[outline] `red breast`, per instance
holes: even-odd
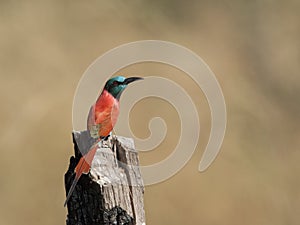
[[[97,100],[95,104],[91,107],[88,118],[88,129],[89,131],[90,129],[91,135],[93,131],[98,132],[98,135],[104,137],[109,135],[117,121],[117,120],[119,113],[119,101],[112,96],[107,90],[103,90],[103,91]]]

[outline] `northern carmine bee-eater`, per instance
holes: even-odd
[[[119,113],[119,100],[122,93],[125,89],[129,83],[139,80],[144,79],[140,77],[134,77],[126,78],[122,76],[118,76],[112,78],[107,81],[100,95],[94,105],[91,106],[87,122],[87,128],[90,133],[91,137],[98,139],[97,143],[94,144],[86,154],[81,157],[75,169],[75,177],[73,182],[69,190],[64,206],[66,206],[67,203],[72,194],[79,179],[83,173],[88,173],[90,169],[92,161],[96,152],[98,146],[97,145],[98,141],[108,136],[112,130],[117,121]]]

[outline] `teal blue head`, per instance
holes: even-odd
[[[108,80],[105,85],[104,89],[106,90],[117,99],[119,99],[123,91],[124,91],[128,84],[138,80],[144,79],[140,77],[132,77],[126,78],[122,76],[117,76]]]

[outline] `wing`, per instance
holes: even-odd
[[[99,131],[101,128],[101,120],[100,122],[98,118],[101,117],[101,112],[95,112],[96,108],[95,105],[92,105],[90,109],[87,121],[87,129],[90,133],[91,137],[96,138],[96,139],[99,138]]]
[[[109,106],[104,108],[105,107],[98,107],[94,105],[90,108],[90,109],[87,122],[87,128],[90,133],[91,137],[95,138],[99,138],[101,136],[106,136],[106,133],[111,131],[113,125],[112,118],[112,107]]]

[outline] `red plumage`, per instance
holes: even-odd
[[[119,113],[119,101],[111,95],[108,91],[104,89],[94,105],[90,109],[87,122],[87,128],[90,133],[92,137],[100,139],[100,138],[108,136],[112,130],[117,121]],[[83,173],[86,174],[89,172],[93,159],[97,149],[97,143],[90,148],[87,154],[83,155],[75,168],[75,177],[73,182],[69,190],[64,206],[66,205],[74,190],[76,185],[80,178]]]
[[[104,90],[98,98],[96,102],[90,109],[90,110],[87,123],[87,128],[90,132],[92,137],[93,135],[95,138],[98,134],[98,137],[105,137],[109,135],[117,121],[117,120],[119,113],[119,101],[110,94],[107,90]]]

